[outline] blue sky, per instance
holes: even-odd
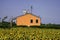
[[[11,16],[16,17],[20,15],[23,15],[24,14],[23,11],[25,9],[29,10],[27,9],[31,10],[30,9],[31,4],[33,6],[32,13],[36,15],[41,17],[42,23],[49,23],[60,24],[60,0],[0,0],[0,17],[3,18],[4,16],[8,16],[8,20]]]

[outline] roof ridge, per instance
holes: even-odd
[[[25,15],[30,14],[39,18],[41,17],[35,15],[31,13],[26,13],[26,14],[18,16],[16,17],[20,17]]]

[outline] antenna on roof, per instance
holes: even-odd
[[[32,4],[31,6],[31,14],[32,12]]]

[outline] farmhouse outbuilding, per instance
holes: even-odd
[[[25,13],[25,14],[17,17],[16,20],[16,25],[18,26],[22,25],[29,26],[40,26],[41,24],[41,18],[40,17],[35,15],[31,13]]]

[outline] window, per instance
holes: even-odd
[[[31,18],[30,23],[33,23],[33,20]]]
[[[36,19],[36,23],[38,23],[38,19]]]

